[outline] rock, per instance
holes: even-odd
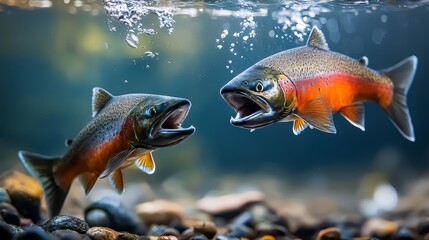
[[[247,226],[243,225],[234,225],[227,231],[226,235],[227,237],[240,238],[245,238],[252,239],[256,238],[256,234],[254,230]]]
[[[12,224],[16,226],[20,226],[20,216],[18,212],[15,207],[8,203],[4,202],[3,202],[1,203],[0,204],[0,215],[5,222],[9,224]]]
[[[178,237],[180,235],[179,231],[174,228],[169,227],[164,225],[152,225],[148,231],[148,233],[147,234],[151,236],[174,236]]]
[[[139,238],[139,236],[138,235],[125,232],[121,233],[119,233],[118,238],[117,236],[116,240],[138,240]]]
[[[287,228],[287,222],[282,219],[276,214],[274,210],[270,208],[265,204],[256,204],[252,206],[251,206],[248,211],[252,214],[252,223],[253,221],[255,225],[256,224],[264,222],[270,222],[272,223],[277,222],[281,222],[286,225],[285,227]]]
[[[264,223],[258,223],[255,228],[257,235],[260,236],[269,235],[277,237],[280,236],[285,236],[288,234],[288,230],[284,227],[266,222]]]
[[[157,240],[178,240],[176,236],[161,236],[157,238],[159,239]]]
[[[188,229],[183,232],[182,233],[179,237],[179,240],[188,240],[192,238],[195,234],[195,232],[193,228],[190,228]]]
[[[21,215],[25,217],[30,218],[34,222],[38,222],[40,219],[40,208],[43,195],[43,191],[42,188],[36,179],[17,171],[9,171],[0,175],[0,187],[4,188],[9,196],[11,201],[12,205],[16,207]]]
[[[216,227],[214,223],[209,221],[201,221],[196,223],[191,227],[193,228],[195,233],[203,234],[205,236],[210,239],[211,239],[216,235],[217,231]]]
[[[14,239],[19,240],[51,240],[52,238],[49,234],[44,231],[40,226],[36,225],[31,225],[33,226],[28,227],[20,234]]]
[[[144,226],[137,222],[137,221],[127,210],[120,201],[112,197],[105,197],[100,200],[92,204],[85,209],[85,220],[90,227],[98,226],[111,228],[117,231],[133,233],[141,235],[145,234]]]
[[[183,211],[181,206],[177,203],[165,200],[158,200],[154,201],[142,203],[136,206],[136,211],[137,215],[141,220],[143,222],[148,226],[153,224],[162,225],[170,225],[173,221],[182,220],[182,213]]]
[[[0,203],[5,202],[10,204],[11,202],[10,198],[7,192],[4,188],[0,187]]]
[[[64,229],[60,230],[56,230],[50,233],[53,235],[57,237],[62,240],[80,240],[84,239],[85,235],[84,234],[80,234],[72,230],[67,229]]]
[[[208,238],[206,235],[202,234],[198,234],[193,236],[189,239],[192,240],[206,240],[211,239],[213,238]]]
[[[91,227],[86,233],[86,235],[92,240],[108,240],[117,239],[117,238],[119,235],[119,233],[112,229],[107,227]]]
[[[23,231],[23,230],[16,227],[8,224],[4,222],[0,222],[0,236],[3,238],[0,238],[6,240],[13,239],[14,236],[17,235]]]
[[[309,225],[299,225],[295,231],[292,233],[296,236],[302,239],[313,239],[313,237],[317,234],[318,230],[315,226]]]
[[[58,215],[49,220],[42,225],[42,227],[46,230],[44,231],[51,232],[57,230],[63,229],[67,229],[75,231],[79,233],[85,233],[88,231],[89,227],[87,223],[80,219],[72,216],[64,215]]]
[[[362,231],[361,232],[363,237],[369,237],[371,236],[383,239],[388,238],[397,232],[398,228],[398,224],[394,222],[389,221],[379,218],[373,218],[366,221],[362,227]]]
[[[417,233],[418,235],[423,236],[424,236],[429,233],[429,218],[423,218],[418,222],[416,227]]]
[[[236,237],[231,237],[223,235],[220,235],[216,237],[215,240],[240,240],[240,238]]]
[[[231,194],[220,196],[211,196],[205,197],[199,200],[197,204],[198,209],[202,211],[210,214],[216,217],[220,217],[229,220],[235,217],[240,213],[247,207],[253,204],[263,202],[265,197],[261,192],[257,191],[250,191],[248,192]]]
[[[320,231],[319,232],[317,236],[316,240],[340,240],[341,238],[341,234],[340,229],[333,227],[329,228],[327,228]]]
[[[405,227],[401,227],[391,238],[391,240],[415,240],[419,239],[419,237],[409,229]]]
[[[276,238],[274,236],[270,235],[264,235],[258,239],[263,240],[276,240]]]

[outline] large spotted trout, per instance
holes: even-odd
[[[328,133],[336,133],[332,115],[338,112],[352,124],[364,131],[364,110],[363,101],[373,101],[386,111],[392,122],[403,136],[410,141],[415,140],[413,127],[407,104],[407,94],[414,77],[417,66],[417,59],[414,55],[409,57],[392,67],[378,71],[373,70],[368,67],[368,60],[365,56],[357,60],[336,52],[330,51],[323,34],[317,27],[313,27],[308,39],[306,46],[290,49],[265,58],[238,75],[221,88],[221,94],[226,101],[236,112],[236,116],[231,118],[231,124],[242,128],[255,129],[263,127],[279,121],[293,121],[293,132],[297,135],[309,126]]]
[[[120,194],[123,190],[123,178],[121,169],[129,166],[134,163],[142,171],[150,174],[155,171],[155,164],[151,154],[155,149],[177,144],[191,135],[195,130],[194,126],[182,129],[181,125],[189,111],[191,103],[186,99],[167,96],[144,94],[133,94],[114,96],[100,88],[93,88],[93,118],[74,139],[67,141],[67,150],[63,156],[49,157],[23,151],[18,153],[20,159],[26,168],[42,185],[46,198],[50,216],[58,215],[72,183],[77,176],[84,187],[86,195],[92,189],[97,179],[108,177],[111,183]]]

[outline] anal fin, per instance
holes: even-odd
[[[364,107],[362,103],[357,103],[352,105],[351,105],[341,108],[339,112],[346,119],[353,125],[365,132]]]
[[[298,135],[308,127],[308,123],[304,122],[306,121],[300,117],[297,117],[294,122],[293,127],[293,133],[296,135]]]
[[[333,120],[332,111],[326,99],[321,96],[319,96],[309,101],[304,103],[302,106],[298,107],[296,114],[307,122],[311,126],[321,131],[329,133],[336,133],[336,129]]]
[[[85,195],[88,195],[91,190],[95,184],[95,181],[96,183],[98,177],[96,174],[88,172],[85,172],[79,176],[79,179],[84,188],[85,192]]]
[[[122,193],[124,189],[123,176],[120,168],[114,172],[114,173],[109,176],[109,181],[110,183],[115,189],[118,194],[122,194]]]

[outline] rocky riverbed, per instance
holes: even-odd
[[[179,201],[160,199],[154,199],[138,203],[131,209],[120,196],[105,194],[98,199],[86,205],[81,204],[73,191],[69,194],[70,201],[64,208],[68,214],[56,216],[50,219],[46,217],[46,207],[41,187],[35,179],[21,172],[11,171],[0,174],[0,239],[21,239],[25,240],[42,239],[90,239],[94,240],[121,239],[197,240],[212,239],[222,240],[237,239],[261,239],[265,240],[278,239],[309,239],[324,240],[355,239],[364,240],[389,239],[393,240],[418,239],[425,240],[429,239],[429,206],[425,200],[416,201],[398,207],[393,210],[369,217],[358,212],[343,214],[317,214],[330,208],[330,201],[319,201],[313,208],[319,211],[307,211],[310,206],[293,204],[287,199],[273,202],[261,191],[254,190],[207,196],[190,203],[190,208]]]

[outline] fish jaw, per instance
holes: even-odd
[[[190,101],[185,99],[179,99],[175,103],[171,103],[171,107],[165,110],[165,114],[156,121],[152,125],[150,133],[150,141],[152,146],[157,146],[162,147],[167,146],[171,146],[179,143],[188,137],[192,135],[195,131],[195,127],[191,125],[191,126],[186,128],[182,127],[182,123],[186,118],[189,112],[191,105]]]
[[[179,143],[191,135],[195,132],[195,128],[192,126],[185,128],[181,126],[189,112],[191,105],[190,101],[186,99],[166,96],[152,95],[146,99],[139,103],[131,112],[124,124],[124,131],[130,144],[135,147],[139,147],[153,150],[160,147],[172,146]]]
[[[270,124],[274,122],[275,117],[275,113],[272,109],[270,105],[265,100],[253,95],[251,95],[245,92],[237,91],[231,91],[229,92],[223,87],[222,96],[229,105],[236,111],[236,117],[231,117],[230,122],[233,125],[238,127],[255,129],[256,128],[260,128]]]
[[[243,72],[234,78],[221,88],[220,94],[232,109],[236,112],[236,116],[231,118],[230,123],[234,126],[253,129],[265,127],[277,121],[278,121],[284,110],[285,98],[278,81],[279,78],[282,74],[274,70],[256,65],[254,65]]]

